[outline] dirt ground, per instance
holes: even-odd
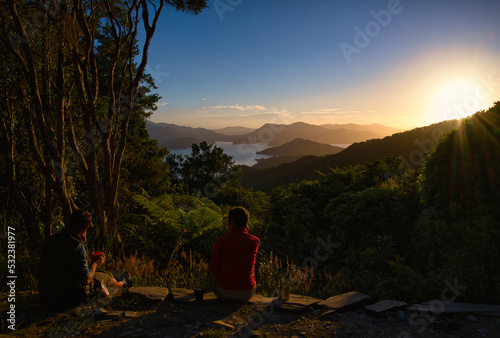
[[[201,337],[371,337],[500,337],[500,319],[491,317],[472,315],[446,315],[437,316],[431,313],[421,314],[401,311],[375,316],[368,314],[362,310],[339,312],[313,306],[304,308],[248,303],[240,304],[204,301],[187,303],[174,301],[168,301],[158,304],[142,304],[135,298],[118,297],[99,303],[59,313],[41,308],[39,295],[35,292],[23,292],[16,295],[16,331],[9,330],[6,323],[8,306],[6,295],[2,295],[1,312],[2,324],[0,332],[9,336],[30,337]]]

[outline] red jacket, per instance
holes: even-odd
[[[212,258],[210,264],[210,273],[217,278],[218,285],[224,289],[241,291],[254,289],[255,285],[254,270],[257,252],[260,245],[260,240],[256,237],[248,234],[248,229],[244,228],[235,228],[227,235],[219,237],[212,248]]]

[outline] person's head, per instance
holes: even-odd
[[[235,228],[244,228],[248,227],[249,213],[245,208],[241,207],[235,207],[230,210],[228,214],[228,224],[232,224]]]
[[[87,230],[87,228],[91,226],[92,222],[92,217],[90,213],[90,212],[83,210],[75,210],[70,216],[68,225],[68,229],[76,233],[81,233]]]

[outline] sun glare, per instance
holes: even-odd
[[[443,82],[438,85],[432,93],[429,101],[428,120],[431,124],[445,120],[463,118],[488,107],[488,103],[486,99],[487,93],[483,90],[480,82],[466,77],[458,77]]]

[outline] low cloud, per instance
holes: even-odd
[[[264,106],[256,105],[249,105],[245,106],[237,105],[231,105],[227,106],[222,105],[218,106],[213,106],[209,108],[218,109],[234,109],[242,111],[263,111],[267,110]]]

